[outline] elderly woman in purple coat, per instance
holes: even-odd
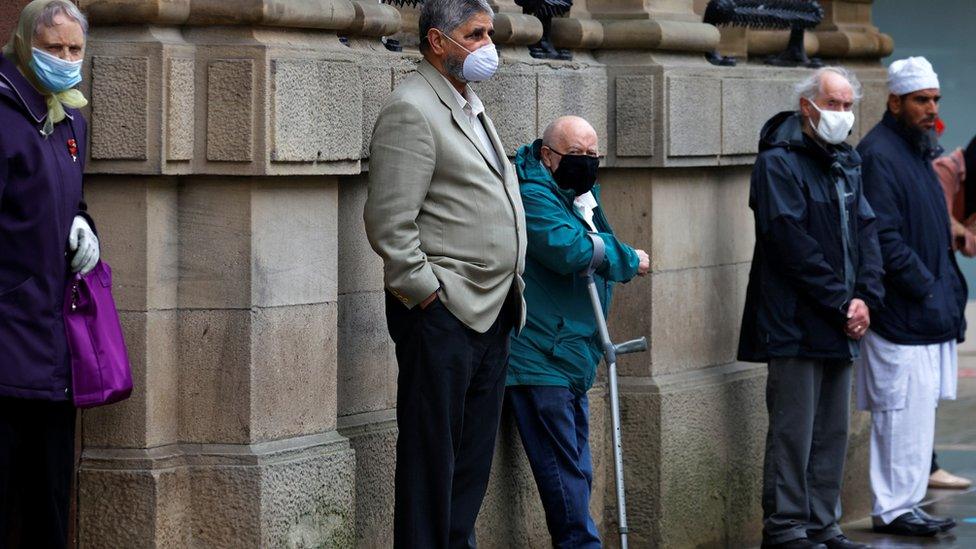
[[[0,546],[62,547],[66,545],[76,412],[71,399],[70,363],[61,310],[65,287],[73,272],[89,272],[99,260],[99,246],[81,194],[86,144],[86,121],[78,110],[86,104],[83,94],[74,88],[79,83],[88,22],[74,4],[66,0],[34,0],[23,9],[17,28],[0,55]]]

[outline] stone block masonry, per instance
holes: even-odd
[[[83,90],[90,99],[91,141],[86,193],[102,237],[104,258],[112,264],[137,387],[130,401],[84,413],[84,447],[79,477],[78,540],[83,547],[385,547],[391,546],[397,367],[385,324],[381,263],[366,242],[362,224],[372,127],[386,95],[416,67],[416,11],[341,0],[259,0],[244,2],[169,0],[80,0],[92,19]],[[541,61],[529,57],[523,43],[539,33],[538,21],[499,1],[501,69],[494,79],[475,85],[509,153],[536,138],[555,116],[577,113],[594,123],[604,155],[600,175],[608,215],[623,239],[651,253],[652,274],[617,288],[610,329],[617,339],[648,335],[651,352],[621,359],[625,460],[634,547],[740,546],[758,541],[760,476],[765,423],[763,366],[736,363],[735,350],[753,240],[747,186],[760,128],[770,114],[795,107],[791,84],[808,73],[803,69],[775,69],[746,60],[733,68],[712,67],[700,53],[719,44],[719,30],[701,23],[692,1],[583,0],[553,29],[556,41],[573,50],[573,61]],[[476,532],[482,547],[546,547],[549,543],[541,506],[513,424],[504,417],[491,482]],[[871,3],[834,0],[822,40],[835,62],[851,65],[865,83],[858,135],[881,117],[885,75],[877,60],[889,44],[864,16]],[[601,379],[590,393],[595,480],[591,510],[608,546],[614,546],[616,517],[605,381]],[[863,471],[866,459],[863,418],[854,417],[849,471]],[[398,29],[405,52],[388,52],[375,36]],[[864,514],[868,503],[853,489],[844,500],[848,516]],[[735,42],[745,51],[748,35]]]

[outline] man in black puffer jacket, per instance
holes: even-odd
[[[764,471],[763,502],[764,516],[763,547],[862,548],[840,532],[839,501],[847,442],[852,362],[858,355],[858,341],[870,325],[870,311],[882,304],[883,295],[881,259],[873,212],[862,193],[859,154],[844,142],[854,122],[853,109],[860,87],[852,73],[840,68],[821,68],[797,86],[800,111],[778,113],[764,126],[751,182],[750,205],[755,217],[756,242],[740,336],[739,360],[768,363],[767,400],[769,420]]]
[[[965,328],[964,312],[967,290],[953,252],[945,198],[931,162],[940,152],[933,132],[940,95],[938,79],[927,59],[915,57],[893,62],[889,68],[889,98],[883,120],[864,137],[858,148],[864,160],[864,191],[878,215],[878,233],[884,261],[886,294],[884,310],[877,313],[874,324],[862,343],[863,366],[858,369],[858,407],[872,412],[870,477],[874,500],[872,513],[875,531],[906,535],[932,535],[956,526],[953,520],[929,516],[918,507],[926,493],[934,439],[935,409],[939,398],[956,398],[956,342],[962,340]]]

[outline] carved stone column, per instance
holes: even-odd
[[[543,27],[541,21],[530,15],[523,14],[522,9],[515,4],[513,0],[489,0],[496,13],[494,20],[495,34],[492,41],[496,44],[503,46],[525,46],[537,42],[543,36]]]
[[[356,458],[355,515],[355,545],[361,547],[388,547],[392,545],[396,429],[395,416],[397,372],[393,346],[386,329],[381,259],[371,250],[366,238],[362,216],[366,195],[366,173],[339,178],[338,195],[338,248],[337,252],[338,328],[337,360],[338,366],[338,426],[341,434],[349,439]],[[369,150],[369,139],[381,105],[395,84],[413,69],[416,52],[403,55],[390,53],[374,38],[349,41],[355,52],[376,52],[373,57],[363,56],[360,70],[364,79],[363,96],[362,153],[364,172]]]
[[[871,5],[874,0],[821,0],[825,10],[824,20],[815,30],[820,46],[820,56],[836,58],[858,58],[877,59],[890,55],[894,47],[893,39],[888,35],[880,32],[871,22]]]
[[[643,48],[682,51],[708,51],[716,45],[719,35],[714,27],[701,23],[700,17],[694,12],[692,0],[592,0],[588,2],[589,9],[595,18],[605,20],[605,37],[604,48]],[[639,22],[626,22],[634,18]]]
[[[79,504],[80,541],[83,546],[349,546],[355,543],[355,456],[348,440],[337,432],[339,174],[358,174],[377,96],[390,90],[394,64],[385,51],[353,50],[340,43],[336,32],[372,37],[400,24],[389,7],[357,6],[346,0],[254,0],[246,2],[199,0],[81,0],[93,23],[86,64],[92,128],[87,196],[101,231],[105,258],[113,263],[136,382],[134,397],[122,404],[85,413]]]

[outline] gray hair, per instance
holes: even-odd
[[[421,10],[419,19],[420,49],[423,53],[430,47],[426,37],[431,28],[436,28],[447,34],[451,33],[473,16],[480,13],[487,13],[494,18],[494,11],[486,0],[426,0]]]
[[[80,25],[84,35],[88,35],[88,22],[85,16],[74,3],[67,0],[54,0],[45,6],[37,17],[36,24],[34,31],[36,35],[41,26],[50,28],[55,26],[55,17],[58,15],[63,15],[75,21]]]
[[[812,101],[823,91],[822,81],[825,74],[830,73],[836,74],[844,78],[850,85],[854,94],[854,101],[857,102],[862,98],[862,87],[854,72],[843,67],[837,66],[825,66],[814,71],[807,77],[795,85],[794,90],[797,102],[800,98],[805,98]]]

